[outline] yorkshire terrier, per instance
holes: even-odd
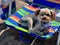
[[[33,29],[31,30],[35,33],[39,33],[41,35],[49,33],[48,32],[48,28],[52,27],[51,26],[51,21],[55,19],[56,15],[55,11],[53,10],[51,10],[47,8],[43,8],[42,10],[41,8],[38,16],[37,15],[38,19],[38,23],[36,24],[35,25]]]
[[[49,31],[47,30],[50,26],[51,28],[51,21],[55,19],[56,15],[55,11],[53,10],[51,10],[47,8],[40,9],[38,8],[35,12],[35,14],[32,14],[31,16],[31,14],[27,16],[23,16],[19,22],[23,27],[28,27],[28,29],[35,33],[40,33],[38,34],[43,35],[43,33],[47,33]]]

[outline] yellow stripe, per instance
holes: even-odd
[[[21,9],[18,11],[23,11],[25,13],[23,14],[28,14],[30,13],[22,9]]]
[[[19,30],[23,31],[24,32],[30,33],[29,30],[24,29],[24,28],[13,25],[13,24],[6,20],[5,23],[8,25],[10,25],[14,27]]]
[[[22,16],[24,16],[24,14],[20,13],[22,12],[16,11]]]

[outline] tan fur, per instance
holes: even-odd
[[[52,20],[54,20],[56,16],[56,12],[53,10],[51,10],[52,14],[52,17],[51,15]]]
[[[44,18],[45,17],[41,16],[43,14],[48,14],[52,17],[46,16],[45,15],[46,21],[50,21],[55,19],[56,15],[55,11],[53,10],[51,10],[47,8],[44,8],[40,10],[40,14],[40,18]]]
[[[33,26],[33,21],[31,17],[27,17],[27,19],[28,19],[30,23],[29,30],[31,30]]]

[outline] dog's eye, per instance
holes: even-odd
[[[41,16],[44,16],[44,14],[41,14]]]
[[[49,16],[51,15],[47,14],[45,15]]]

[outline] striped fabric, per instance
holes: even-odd
[[[36,9],[37,8],[35,8],[31,6],[25,6],[20,9],[15,13],[7,19],[5,23],[8,25],[13,26],[19,30],[21,30],[25,32],[29,33],[29,30],[27,30],[23,28],[18,25],[18,21],[24,16],[29,14],[33,14]]]
[[[32,6],[25,6],[20,9],[15,13],[11,16],[5,21],[6,24],[14,27],[18,30],[25,32],[30,33],[30,31],[25,29],[22,27],[18,25],[18,21],[24,16],[29,14],[33,14],[34,12],[37,8],[36,8]],[[54,33],[59,30],[56,28],[59,28],[60,24],[60,23],[56,22],[57,21],[52,21],[52,26],[53,30],[48,30],[51,32],[47,35],[41,37],[43,37],[47,39],[51,37],[52,37],[53,33]]]

